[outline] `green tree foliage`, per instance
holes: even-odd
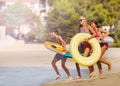
[[[77,13],[80,15],[83,15],[87,17],[89,19],[87,20],[96,19],[99,23],[101,25],[112,25],[116,23],[120,18],[120,8],[119,10],[120,6],[120,0],[91,0],[93,1],[89,0],[67,0],[69,1],[68,5],[69,4],[71,3],[71,7],[73,7],[69,9],[72,9],[73,8],[76,12]],[[57,0],[52,2],[52,0],[48,0],[51,1],[53,8],[58,4],[55,3],[54,5],[54,2],[59,2],[57,3],[62,4],[61,2]],[[65,7],[67,4],[66,2],[66,4]]]
[[[30,9],[21,3],[17,3],[15,4],[10,6],[6,8],[4,12],[5,16],[5,21],[6,19],[7,23],[14,24],[12,25],[24,24],[24,23],[32,21],[35,17],[33,16],[35,16]]]
[[[64,34],[72,36],[78,31],[76,31],[78,28],[78,24],[80,23],[76,22],[78,20],[79,16],[81,16],[82,15],[87,17],[89,23],[92,19],[93,19],[97,20],[99,24],[99,25],[104,26],[110,26],[114,25],[115,26],[115,33],[119,34],[116,31],[118,31],[119,27],[117,26],[119,25],[118,22],[120,19],[120,0],[48,0],[48,4],[49,2],[51,7],[52,8],[49,14],[48,15],[48,21],[47,23],[49,28],[56,27],[57,27],[57,28],[61,34],[62,35],[66,35]],[[69,33],[72,32],[73,34]],[[74,14],[74,18],[73,16]],[[119,38],[118,36],[117,38]]]
[[[86,10],[87,9],[89,13],[90,10],[92,15],[93,15],[94,19],[96,19],[99,23],[101,25],[112,25],[116,23],[120,18],[120,12],[119,14],[120,10],[119,7],[120,9],[120,0],[93,0],[92,2],[89,0],[87,2]],[[88,13],[86,14],[90,15]]]
[[[56,0],[53,4],[53,8],[49,14],[48,15],[48,20],[47,25],[48,23],[48,28],[52,29],[53,28],[57,28],[60,35],[66,36],[70,36],[76,33],[76,30],[75,30],[77,26],[78,21],[77,20],[79,16],[78,12],[77,14],[76,12],[72,4],[72,3],[69,2],[69,0],[59,0],[59,2],[57,1]]]

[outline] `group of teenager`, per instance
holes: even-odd
[[[89,40],[93,38],[98,38],[96,39],[102,40],[109,35],[109,32],[101,28],[95,20],[92,20],[89,25],[87,22],[87,21],[86,17],[82,16],[80,16],[79,21],[79,25],[80,25],[79,29],[79,33],[84,33],[91,34],[91,36],[89,38],[85,39],[85,42],[81,44],[80,50],[83,50],[79,52],[83,52],[83,56],[86,57],[90,58],[88,56],[90,55],[92,48],[88,42]],[[55,79],[56,80],[60,78],[61,76],[58,69],[56,65],[56,61],[57,63],[60,59],[61,61],[61,65],[64,70],[66,73],[68,77],[68,81],[69,80],[73,79],[68,69],[65,64],[67,59],[67,57],[65,57],[65,56],[58,53],[56,53],[55,57],[54,55],[54,60],[53,58],[51,65],[52,63],[52,66],[54,69],[57,75]],[[111,64],[111,63],[104,58],[103,57],[103,56],[105,52],[108,48],[108,43],[100,42],[101,50],[101,55],[99,61],[98,60],[97,65],[99,70],[99,74],[100,76],[103,75],[103,72],[101,63],[107,64],[108,66],[108,70],[111,70],[112,65]],[[60,44],[66,49],[66,43],[60,35],[58,35],[58,31],[55,29],[56,30],[52,30],[51,33],[51,37],[53,38],[54,42],[56,42]],[[90,78],[95,77],[96,75],[96,73],[94,69],[94,68],[93,64],[92,66],[89,66],[88,68],[90,72],[89,77]],[[75,76],[75,78],[80,79],[81,77],[80,69],[80,65],[77,63],[75,63],[77,72],[78,74],[79,75]]]

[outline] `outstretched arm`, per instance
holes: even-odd
[[[102,34],[102,39],[103,39],[109,35],[110,33],[107,31],[101,28],[99,29]]]

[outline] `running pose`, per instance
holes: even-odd
[[[101,51],[101,56],[99,61],[97,63],[99,70],[99,75],[103,75],[103,73],[101,63],[104,63],[108,65],[108,70],[112,70],[111,69],[112,66],[110,62],[103,58],[102,58],[105,52],[108,48],[108,43],[106,42],[107,43],[101,42],[100,43],[101,49],[102,53]],[[109,35],[109,32],[99,27],[97,22],[94,20],[92,20],[90,26],[91,24],[91,26],[94,30],[96,33],[96,38],[102,40],[107,36]]]
[[[79,31],[80,30],[79,32],[82,33],[92,34],[92,36],[84,40],[87,42],[84,42],[81,46],[82,49],[80,50],[83,50],[83,54],[84,52],[83,56],[86,57],[90,55],[91,46],[90,45],[87,41],[92,38],[94,38],[96,34],[94,30],[92,29],[90,25],[88,25],[87,20],[85,17],[81,16],[80,17],[79,21],[80,25]],[[88,67],[90,71],[90,75],[89,76],[90,78],[96,76],[96,74],[94,70],[94,68],[95,67],[91,66],[89,67]],[[76,68],[78,75],[77,77],[76,75],[76,78],[80,78],[81,77],[79,64],[77,62],[76,64]]]
[[[54,60],[53,58],[51,65],[52,63],[52,66],[54,69],[57,75],[55,79],[56,80],[60,78],[61,76],[56,65],[56,61],[57,63],[60,59],[61,61],[61,65],[64,70],[66,73],[68,77],[68,80],[71,80],[72,78],[70,73],[68,69],[65,65],[67,58],[66,56],[65,58],[65,56],[58,53],[54,56]],[[66,43],[65,42],[60,35],[56,34],[59,33],[55,30],[54,29],[51,33],[51,36],[54,42],[56,42],[60,44],[66,49]]]

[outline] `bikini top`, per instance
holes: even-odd
[[[100,37],[100,35],[97,31],[96,33],[96,37]]]
[[[81,33],[86,33],[90,34],[89,30],[85,29],[85,27],[81,27],[80,32]]]

